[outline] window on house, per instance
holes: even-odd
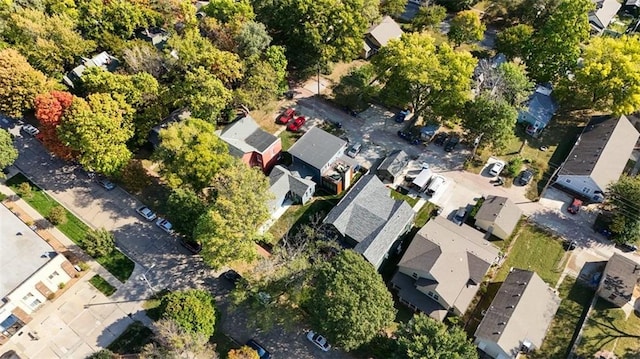
[[[412,276],[412,277],[417,279],[418,277],[417,273],[413,273]]]
[[[27,302],[35,296],[31,293],[29,293],[22,298],[23,301]]]
[[[37,308],[41,303],[41,301],[37,299],[35,299],[35,301],[34,299],[32,303],[31,301],[30,307],[33,309]]]
[[[586,194],[590,193],[591,190],[587,187],[584,187],[582,191],[585,193],[588,193]]]
[[[439,296],[437,294],[433,294],[433,299],[438,300],[439,300]]]
[[[56,271],[54,271],[51,275],[50,274],[48,278],[50,279],[50,280],[57,276],[59,276],[59,273]]]
[[[567,183],[571,183],[571,180],[567,178],[566,180],[565,178],[565,182]]]

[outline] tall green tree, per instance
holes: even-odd
[[[566,79],[561,82],[559,93],[568,100],[576,100],[585,107],[603,111],[612,112],[617,115],[628,114],[638,111],[640,107],[640,69],[638,65],[640,61],[640,43],[637,36],[624,36],[618,38],[606,37],[595,37],[585,46],[581,56],[582,64],[574,72],[575,76],[571,79]]]
[[[463,329],[457,326],[452,326],[448,328],[446,325],[431,318],[426,315],[421,313],[416,315],[408,322],[402,324],[396,333],[398,337],[398,358],[419,359],[423,358],[438,359],[450,359],[454,358],[477,359],[478,355],[474,344],[468,339],[466,334]]]
[[[10,133],[4,129],[0,129],[0,169],[6,168],[8,166],[14,163],[18,156],[18,152],[13,143],[13,140]],[[4,174],[0,174],[0,176],[4,176]]]
[[[210,292],[197,289],[188,289],[190,290],[176,291],[172,292],[162,297],[160,305],[160,310],[164,319],[173,320],[180,327],[184,329],[187,333],[200,334],[207,338],[213,336],[216,319],[216,311],[214,299]]]
[[[613,214],[614,212],[613,222],[610,228],[614,235],[613,239],[619,243],[637,243],[640,236],[640,209],[638,206],[640,199],[640,178],[623,175],[617,182],[611,184],[607,191],[607,200],[613,207]]]
[[[234,102],[245,105],[248,109],[254,109],[259,108],[278,98],[283,93],[281,84],[282,82],[280,75],[268,62],[256,59],[249,64],[245,77],[242,81],[240,87],[235,90],[234,95]]]
[[[145,345],[139,354],[139,358],[144,359],[220,359],[214,349],[214,346],[209,343],[209,337],[204,334],[187,331],[174,320],[170,319],[162,319],[154,323],[155,334],[152,343]]]
[[[84,249],[90,256],[94,257],[98,257],[107,256],[115,250],[115,238],[113,234],[104,228],[100,228],[98,229],[94,229],[87,231],[82,243]]]
[[[55,15],[49,16],[41,11],[30,9],[24,9],[10,15],[2,32],[5,39],[27,58],[30,64],[48,75],[61,78],[65,71],[74,65],[78,56],[88,56],[96,47],[94,42],[83,38],[75,29],[75,24],[73,20],[63,15]]]
[[[314,279],[312,292],[305,306],[309,310],[312,327],[325,334],[330,342],[347,351],[352,350],[368,342],[381,330],[385,328],[393,321],[395,314],[392,297],[377,270],[359,254],[351,250],[344,250],[320,267]]]
[[[482,22],[479,15],[476,11],[469,10],[460,12],[454,16],[451,22],[449,33],[447,34],[449,39],[457,46],[459,46],[463,43],[471,43],[479,41],[483,39],[484,33],[486,27]]]
[[[534,29],[532,26],[525,24],[519,24],[514,26],[506,28],[498,33],[496,39],[496,50],[501,53],[505,54],[509,58],[526,58],[528,52],[529,44],[533,35]]]
[[[0,111],[6,115],[12,117],[17,118],[21,117],[23,112],[33,108],[35,99],[38,94],[47,92],[56,87],[43,73],[33,68],[22,55],[15,50],[10,48],[0,50],[0,89]]]
[[[453,12],[459,12],[463,10],[467,10],[476,4],[480,0],[436,0],[437,4],[444,6],[448,11]]]
[[[246,0],[234,1],[236,0],[213,0],[206,6],[201,9],[208,15],[224,23],[232,22],[236,21],[242,23],[242,22],[251,21],[255,18],[253,8],[250,2]]]
[[[78,161],[85,169],[110,175],[117,174],[129,161],[131,154],[125,143],[133,136],[133,127],[131,121],[133,110],[119,94],[106,94],[98,93],[88,96],[86,100],[79,98],[74,98],[72,104],[65,112],[57,129],[60,140],[67,146],[71,147],[78,155]]]
[[[234,260],[243,259],[251,259],[255,257],[255,242],[261,238],[257,230],[269,217],[268,202],[271,198],[268,179],[258,170],[254,168],[249,168],[237,159],[233,165],[223,168],[213,180],[209,192],[212,198],[212,204],[209,210],[200,219],[195,229],[194,236],[202,245],[201,256],[208,265],[216,269]]]
[[[238,48],[237,50],[239,54],[245,58],[260,55],[269,45],[272,39],[267,32],[264,24],[252,21],[250,21],[243,24],[239,32],[235,38]]]
[[[443,6],[435,5],[429,6],[421,6],[418,11],[416,15],[411,22],[411,28],[415,31],[421,32],[430,29],[434,28],[444,21],[447,15],[446,10]]]
[[[502,150],[513,137],[518,114],[516,109],[504,100],[491,98],[488,94],[484,93],[477,97],[472,101],[468,102],[463,115],[463,125],[472,139],[482,135],[482,145],[491,147],[497,150]]]
[[[134,34],[135,30],[161,24],[161,15],[149,7],[143,6],[141,2],[122,0],[115,0],[106,2],[99,0],[88,0],[78,2],[79,22],[79,26],[85,35],[93,39],[98,40],[102,38],[107,34],[113,35],[121,39],[130,39]]]
[[[497,68],[497,73],[499,77],[499,82],[496,87],[500,97],[504,98],[507,102],[513,106],[519,106],[529,97],[534,86],[533,82],[529,78],[524,66],[513,62],[505,62]]]
[[[408,0],[386,0],[381,2],[380,9],[380,13],[394,17],[401,15],[405,10]]]
[[[88,69],[83,73],[82,82],[82,89],[90,94],[95,93],[116,93],[122,95],[129,105],[135,108],[140,108],[157,99],[159,94],[159,85],[157,80],[152,76],[145,72],[140,72],[130,75],[112,73],[96,66]]]
[[[207,208],[206,203],[192,190],[184,188],[175,188],[169,196],[167,202],[167,217],[170,219],[174,229],[178,232],[187,236],[191,236],[199,218],[206,212]]]
[[[160,163],[160,173],[171,187],[175,189],[180,188],[190,189],[198,193],[210,185],[219,171],[231,163],[232,159],[228,153],[227,146],[214,132],[215,128],[211,123],[195,118],[190,118],[170,126],[160,132],[161,144],[154,154],[154,159]]]
[[[231,101],[232,97],[232,92],[224,86],[223,82],[202,67],[200,67],[186,73],[183,80],[174,87],[174,95],[177,97],[174,103],[177,107],[185,107],[189,109],[195,117],[215,123],[223,109],[227,107]]]
[[[374,58],[372,62],[380,83],[384,84],[382,94],[397,105],[402,107],[409,105],[413,108],[415,116],[428,115],[437,118],[454,114],[460,106],[465,103],[470,93],[471,76],[476,65],[476,61],[470,53],[465,51],[455,51],[446,43],[437,45],[435,39],[427,33],[403,34],[401,40],[391,40]]]

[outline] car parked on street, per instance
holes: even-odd
[[[405,131],[399,130],[397,133],[400,138],[407,140],[411,137],[410,133]]]
[[[159,217],[158,218],[156,222],[156,225],[164,231],[170,234],[172,234],[173,233],[172,224],[167,220],[163,218]]]
[[[453,218],[453,222],[461,226],[464,222],[467,212],[467,211],[466,207],[460,207],[456,212]]]
[[[116,188],[116,185],[110,181],[105,177],[101,176],[94,176],[94,179],[96,183],[105,189],[105,190],[110,191]]]
[[[226,280],[235,285],[242,279],[242,277],[239,273],[232,269],[228,270],[222,274],[222,277]]]
[[[287,108],[282,114],[277,117],[276,122],[280,124],[286,124],[293,119],[296,114],[296,112],[294,108]]]
[[[197,254],[201,252],[202,248],[201,244],[199,242],[185,239],[186,238],[181,238],[180,242],[182,246],[194,254]]]
[[[150,209],[146,206],[142,206],[138,208],[135,211],[148,221],[152,221],[156,219],[157,215]]]
[[[580,199],[574,198],[572,202],[567,209],[568,212],[572,214],[576,214],[579,212],[580,208],[583,204],[583,203]]]
[[[628,243],[623,243],[619,245],[620,249],[626,252],[635,252],[639,249],[638,248],[634,243],[626,242]]]
[[[526,186],[532,180],[533,176],[534,175],[532,170],[528,169],[522,171],[519,176],[518,179],[518,184],[522,186]]]
[[[501,161],[498,161],[494,162],[489,172],[490,175],[493,176],[497,176],[501,173],[505,166],[505,162]]]
[[[324,351],[327,352],[331,349],[331,346],[328,342],[326,338],[321,335],[310,330],[311,331],[308,331],[306,336],[309,341],[310,341],[319,348]]]
[[[355,158],[358,153],[360,152],[361,148],[361,144],[359,143],[354,143],[350,148],[347,153],[348,156],[352,158]]]
[[[460,138],[458,136],[452,135],[454,136],[450,137],[444,146],[445,153],[446,152],[452,152],[455,148],[460,142]]]
[[[271,354],[260,344],[255,340],[254,339],[250,339],[246,344],[246,345],[255,350],[258,354],[260,359],[271,359]]]
[[[302,116],[300,116],[288,124],[287,129],[288,130],[294,132],[298,132],[301,128],[306,122],[306,118]]]
[[[445,144],[448,139],[449,135],[445,132],[440,132],[438,133],[437,133],[434,139],[434,143],[437,145],[441,146]]]
[[[411,112],[408,110],[403,110],[396,114],[396,115],[394,118],[395,122],[400,123],[404,122],[407,117]]]
[[[22,128],[25,132],[34,137],[40,133],[39,129],[29,124],[25,124]]]

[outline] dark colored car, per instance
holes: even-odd
[[[293,119],[296,114],[295,109],[293,108],[287,108],[276,120],[276,122],[280,124],[286,124]]]
[[[306,120],[306,118],[302,116],[300,116],[288,124],[287,129],[288,130],[294,132],[295,132],[299,131],[301,127],[305,124]]]
[[[394,120],[399,123],[400,123],[404,122],[406,118],[410,113],[410,111],[408,110],[401,110],[394,118]]]
[[[202,249],[202,248],[201,244],[195,241],[185,240],[187,239],[182,238],[180,242],[181,242],[182,247],[183,246],[187,249],[194,254],[198,254]]]
[[[245,344],[255,350],[258,354],[260,359],[270,359],[271,355],[263,346],[253,339],[251,339]]]
[[[401,130],[397,132],[398,136],[406,140],[408,140],[410,137],[410,133],[405,131],[401,131]]]
[[[242,276],[234,270],[232,269],[230,269],[222,274],[223,278],[235,285],[236,284],[242,279]]]
[[[626,252],[634,252],[638,250],[638,247],[633,243],[624,243],[622,244],[619,245],[620,249]]]
[[[531,170],[527,169],[527,170],[522,171],[518,179],[518,183],[522,186],[524,186],[526,185],[531,181],[533,177],[533,173]]]
[[[444,145],[448,138],[448,134],[445,132],[441,132],[437,134],[436,135],[434,141],[435,144],[438,145]]]
[[[576,198],[574,198],[572,202],[567,209],[568,212],[572,214],[576,214],[579,212],[580,208],[583,204],[584,203],[580,200]]]
[[[446,152],[450,152],[454,150],[457,145],[459,144],[460,140],[460,138],[456,136],[452,136],[447,142],[444,147],[444,149]]]
[[[569,250],[567,251],[574,250],[577,246],[577,241],[573,240],[568,240],[564,242],[564,244],[565,250]]]

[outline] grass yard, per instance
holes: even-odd
[[[593,290],[576,281],[576,279],[571,277],[565,277],[559,288],[559,293],[562,300],[540,349],[533,353],[526,356],[531,359],[565,359],[567,356],[571,339],[574,335],[581,318],[588,307],[594,294]]]
[[[403,200],[405,201],[413,208],[418,201],[420,199],[416,197],[411,197],[407,195],[405,195],[397,191],[393,190],[391,192],[391,197],[397,200]]]
[[[631,313],[628,318],[625,318],[625,314],[622,309],[615,307],[605,300],[599,299],[586,323],[581,341],[577,353],[591,358],[598,350],[605,349],[614,352],[620,358],[638,358],[640,355],[640,316],[635,312]]]
[[[494,282],[502,282],[508,274],[511,267],[534,271],[547,283],[554,288],[559,278],[565,263],[565,252],[563,247],[561,241],[555,238],[542,230],[530,225],[525,225],[517,237],[508,254],[506,260],[496,274]]]
[[[32,183],[23,175],[19,173],[5,182],[14,192],[19,193],[19,187],[21,183],[29,183],[32,189],[32,195],[28,198],[20,196],[46,219],[52,209],[60,204],[49,196],[41,189]],[[103,257],[96,258],[96,261],[104,267],[122,282],[126,281],[133,271],[135,264],[120,251],[114,250],[110,255]],[[67,219],[65,223],[55,226],[77,245],[82,248],[84,239],[90,228],[69,211],[65,210]]]
[[[424,226],[432,216],[432,214],[436,207],[437,206],[432,203],[427,201],[421,208],[416,215],[416,217],[414,221],[414,226],[420,228]]]
[[[103,278],[99,275],[95,274],[89,281],[93,286],[101,292],[107,297],[113,294],[116,290],[116,288],[114,287]]]
[[[281,140],[282,145],[282,149],[283,151],[287,151],[302,135],[301,133],[295,133],[290,131],[284,130],[286,131],[281,132],[279,136],[278,136]]]
[[[106,348],[115,353],[123,355],[140,353],[144,346],[152,341],[153,333],[150,329],[144,326],[141,322],[137,321],[128,326],[126,330]]]

